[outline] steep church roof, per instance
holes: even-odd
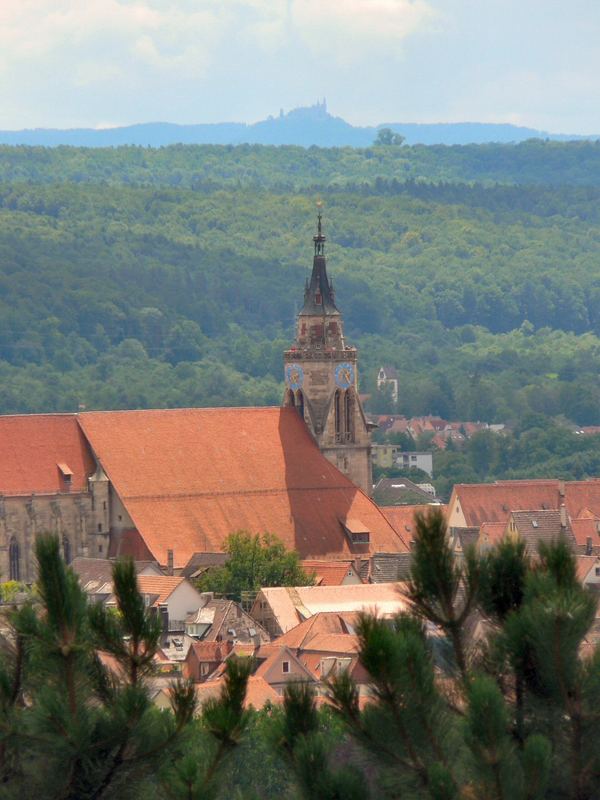
[[[81,427],[112,484],[124,504],[151,555],[164,565],[168,548],[174,551],[175,567],[183,567],[195,552],[221,552],[227,535],[238,530],[275,534],[304,558],[340,558],[380,551],[401,552],[406,547],[374,503],[322,455],[296,411],[291,408],[209,408],[138,411],[87,412],[79,416]],[[358,519],[370,533],[370,545],[351,545],[341,525],[349,519]]]
[[[95,464],[79,427],[76,414],[0,415],[0,494],[9,495],[44,494],[86,490],[87,486],[87,477],[94,472]]]

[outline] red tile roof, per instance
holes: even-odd
[[[251,706],[257,710],[261,709],[267,702],[274,704],[278,704],[282,702],[282,698],[278,696],[274,689],[260,676],[250,676],[248,680],[247,689],[244,705],[245,709]],[[196,695],[201,707],[208,699],[219,697],[224,685],[224,681],[221,677],[220,679],[208,681],[196,685]]]
[[[591,539],[593,547],[600,544],[600,532],[598,527],[599,521],[593,518],[586,517],[578,519],[571,520],[571,528],[575,537],[576,541],[579,546],[586,547],[588,543],[588,539]]]
[[[292,648],[304,648],[309,646],[312,639],[316,636],[346,634],[353,633],[352,621],[357,616],[353,613],[345,614],[334,612],[319,612],[292,628],[275,640],[275,644],[284,644]]]
[[[485,539],[486,543],[491,545],[495,545],[503,539],[506,533],[507,527],[506,522],[486,522],[481,525],[480,531],[481,537]]]
[[[35,493],[50,493],[80,491],[87,488],[87,478],[95,472],[95,463],[79,427],[76,414],[41,414],[37,415],[0,416],[0,493],[7,495],[19,495]],[[70,486],[65,479],[67,472],[72,472]]]
[[[167,560],[167,549],[174,549],[175,567],[183,567],[195,552],[221,552],[227,535],[238,530],[273,533],[306,558],[352,557],[353,552],[340,523],[349,518],[360,520],[370,531],[370,545],[356,548],[362,555],[365,550],[395,552],[406,549],[377,506],[322,456],[295,410],[278,408],[218,408],[84,413],[79,418],[84,433],[152,555],[163,565]]]
[[[360,575],[356,571],[353,566],[352,561],[333,561],[303,560],[301,563],[302,569],[309,575],[313,573],[316,575],[316,584],[324,586],[329,585],[341,585],[350,572],[354,576],[360,579]]]
[[[191,644],[186,657],[186,662],[192,655],[200,662],[222,662],[231,651],[233,646],[230,642],[204,641],[196,641]]]
[[[447,508],[445,505],[420,504],[418,505],[390,506],[381,507],[381,511],[398,535],[407,544],[407,550],[409,549],[411,541],[414,537],[415,526],[414,517],[417,512],[426,514],[433,510],[440,510],[445,513]]]
[[[301,648],[301,652],[316,652],[324,654],[353,655],[357,653],[359,649],[358,637],[356,635],[339,633],[316,634],[312,639]]]
[[[155,575],[138,575],[137,579],[139,590],[142,594],[153,595],[158,595],[157,599],[154,604],[164,603],[179,586],[187,581],[182,577]]]
[[[600,567],[600,559],[594,555],[578,555],[576,558],[576,562],[577,576],[580,581],[583,582],[593,568]]]
[[[592,511],[595,515],[600,516],[600,479],[564,482],[564,501],[560,494],[561,482],[557,480],[541,480],[501,481],[491,484],[459,484],[454,487],[453,498],[457,498],[466,520],[467,526],[478,527],[484,522],[499,522],[507,520],[511,510],[546,509],[558,509],[563,500],[571,519],[578,518],[582,513]]]

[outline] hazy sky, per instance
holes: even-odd
[[[102,126],[159,120],[177,122],[254,121],[326,96],[330,112],[357,124],[411,121],[499,121],[530,125],[555,132],[600,133],[600,0],[315,0],[0,0],[0,128]]]

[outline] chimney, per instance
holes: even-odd
[[[158,611],[161,622],[161,646],[164,646],[168,644],[169,622],[168,605],[165,603],[159,603],[158,607]]]
[[[558,488],[559,496],[564,502],[565,494],[565,481],[563,480],[559,480],[558,483]]]
[[[593,550],[592,537],[587,537],[586,540],[586,547],[585,554],[589,556],[593,554]]]
[[[214,597],[214,592],[201,592],[200,595],[202,604],[201,607],[205,606],[209,603],[213,601]]]
[[[174,553],[172,549],[167,549],[167,576],[173,576],[174,572]]]
[[[560,506],[560,521],[561,533],[565,533],[567,528],[567,510],[563,502]],[[564,481],[563,484],[563,493],[564,491]]]

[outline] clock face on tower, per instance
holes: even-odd
[[[297,364],[290,364],[285,366],[285,380],[286,384],[291,390],[295,391],[301,388],[303,384],[304,376],[303,370],[301,366]]]
[[[342,389],[347,389],[354,384],[354,367],[352,364],[344,362],[337,365],[335,371],[335,382],[338,387]]]

